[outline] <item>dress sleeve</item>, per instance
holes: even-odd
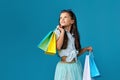
[[[54,31],[56,35],[56,39],[58,39],[60,35],[60,30],[59,32],[58,26],[57,26]]]

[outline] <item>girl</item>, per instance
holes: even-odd
[[[92,47],[81,48],[80,40],[79,35],[77,28],[77,23],[75,14],[70,10],[62,10],[60,16],[59,20],[59,24],[55,30],[54,32],[56,33],[57,41],[57,46],[56,44],[58,52],[58,53],[61,59],[61,61],[57,64],[55,73],[54,80],[82,80],[82,69],[80,61],[77,60],[77,57],[81,55],[83,53],[87,51],[92,51]]]

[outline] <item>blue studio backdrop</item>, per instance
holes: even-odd
[[[120,53],[119,49],[120,47],[120,40],[119,36],[120,32],[120,1],[118,0],[52,0],[54,1],[48,0],[1,0],[0,3],[0,80],[53,80],[54,78],[54,73],[56,65],[60,58],[57,55],[53,56],[45,55],[43,51],[40,50],[37,46],[39,43],[43,38],[50,30],[54,30],[56,26],[58,23],[59,14],[62,9],[72,9],[75,13],[77,17],[78,24],[78,28],[80,33],[82,47],[90,46],[90,44],[93,48],[96,63],[100,71],[101,75],[101,76],[96,78],[96,80],[120,80],[119,74],[120,68],[120,57],[119,59]],[[85,53],[78,59],[82,61],[82,66],[84,66],[84,62],[85,56],[88,53]]]

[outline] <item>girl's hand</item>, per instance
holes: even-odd
[[[88,52],[89,51],[92,52],[93,50],[91,46],[86,48]]]
[[[59,26],[58,28],[62,34],[63,32],[64,34],[64,30],[62,26]]]

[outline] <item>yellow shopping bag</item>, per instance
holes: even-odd
[[[52,55],[56,54],[56,36],[54,32],[53,32],[50,42],[48,46],[47,51],[45,51],[47,55],[48,54],[52,54]]]

